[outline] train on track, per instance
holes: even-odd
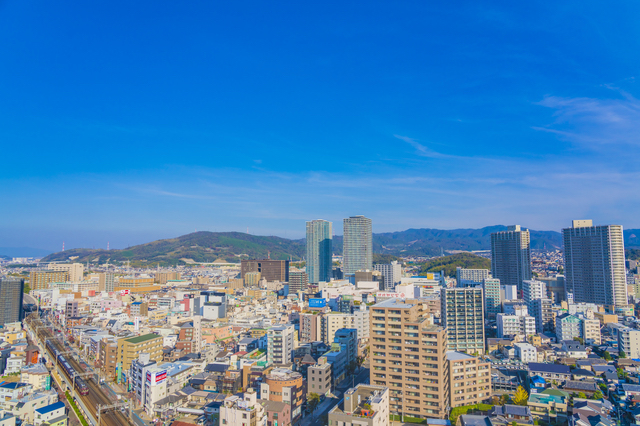
[[[46,340],[46,347],[53,358],[62,368],[65,372],[68,378],[73,382],[76,389],[81,395],[87,395],[89,392],[89,388],[86,382],[76,371],[66,359],[59,352],[52,343],[51,340]]]

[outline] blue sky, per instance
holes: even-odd
[[[630,1],[604,5],[600,2],[348,2],[134,2],[4,1],[0,1],[0,154],[0,246],[29,246],[57,250],[65,240],[67,247],[121,247],[199,230],[236,231],[301,238],[306,220],[321,218],[334,221],[335,232],[341,234],[342,218],[360,213],[372,218],[375,232],[422,228],[460,228],[519,223],[534,229],[559,230],[576,217],[639,228],[640,97],[637,79],[640,68],[640,3]]]

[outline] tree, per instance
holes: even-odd
[[[308,395],[307,399],[308,403],[309,411],[312,412],[316,409],[320,402],[320,395],[312,392]]]
[[[527,406],[528,394],[526,391],[522,386],[518,386],[518,387],[515,394],[513,399],[513,403],[516,405]]]
[[[500,405],[504,405],[508,404],[510,399],[508,395],[506,394],[502,394],[500,398]]]
[[[620,351],[619,354],[619,359],[623,359],[626,358],[626,353],[624,351]]]
[[[586,399],[586,394],[583,392],[579,392],[577,396],[577,397],[582,399]]]
[[[628,375],[626,371],[625,371],[621,368],[617,368],[616,371],[619,379],[626,379]]]
[[[602,392],[602,391],[599,390],[595,392],[592,398],[592,399],[597,400],[602,399],[604,396]]]
[[[611,362],[612,358],[608,351],[604,351],[603,356],[604,359]]]
[[[583,339],[579,337],[574,337],[573,339],[574,341],[578,341],[582,346],[584,343]]]

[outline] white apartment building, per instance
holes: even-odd
[[[624,352],[627,358],[631,358],[633,359],[640,358],[640,330],[633,329],[628,327],[623,327],[618,329],[618,344],[619,350]]]
[[[533,362],[537,362],[537,350],[532,344],[520,342],[514,344],[516,357],[522,362],[525,363]]]
[[[267,348],[267,361],[269,365],[274,364],[285,364],[291,362],[294,347],[295,331],[295,326],[292,324],[285,324],[287,325],[276,326],[269,329],[267,336],[268,341]]]
[[[564,314],[556,317],[556,335],[558,341],[571,340],[582,335],[581,319],[573,315],[568,314]]]
[[[47,266],[49,270],[58,271],[65,271],[69,273],[69,281],[74,282],[83,281],[84,270],[84,266],[80,263],[51,263]]]
[[[219,417],[221,425],[234,426],[267,426],[267,417],[265,408],[257,401],[257,394],[251,387],[243,394],[242,398],[236,395],[228,396],[220,407],[220,413]]]
[[[507,336],[522,335],[527,336],[536,334],[536,325],[534,317],[527,315],[508,315],[503,313],[499,313],[496,318],[497,324],[497,333],[500,338]]]
[[[402,269],[401,265],[397,261],[393,261],[389,264],[378,264],[374,265],[374,270],[381,272],[384,278],[384,286],[386,291],[393,291],[395,288],[395,286],[401,283]]]

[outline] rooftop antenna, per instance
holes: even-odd
[[[268,255],[267,259],[270,259],[270,251],[268,251]]]
[[[65,243],[63,240],[62,249],[63,253],[65,250]]]
[[[107,251],[111,250],[110,249],[110,245],[108,241],[107,246]]]

